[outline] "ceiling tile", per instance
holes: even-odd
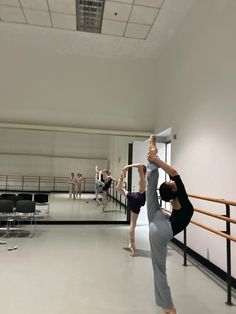
[[[53,27],[58,28],[74,30],[76,30],[76,16],[74,15],[63,14],[57,13],[52,13],[51,15]]]
[[[26,23],[24,16],[21,9],[20,8],[4,6],[0,6],[0,19],[1,17],[2,21],[11,22],[22,23]]]
[[[24,9],[24,11],[26,18],[28,24],[35,25],[46,26],[51,27],[51,22],[49,12],[41,11],[38,10]]]
[[[115,0],[115,2],[119,2],[124,3],[133,4],[133,0]],[[106,0],[106,2],[114,2],[114,0]]]
[[[128,21],[129,16],[132,6],[132,5],[124,3],[113,2],[111,1],[109,2],[105,2],[105,5],[103,17],[105,19],[111,19],[117,21]]]
[[[137,23],[151,25],[154,23],[156,17],[158,12],[159,12],[159,9],[155,8],[146,7],[142,6],[133,6],[129,21],[133,23]]]
[[[134,4],[137,5],[149,6],[150,7],[160,8],[162,4],[165,1],[163,0],[135,0]]]
[[[147,36],[151,26],[138,24],[128,23],[124,37],[134,38],[139,39],[146,39]]]
[[[20,7],[19,1],[17,0],[0,0],[0,4],[3,4],[11,6],[15,6]]]
[[[21,5],[22,3],[23,8],[27,8],[34,9],[44,10],[48,11],[48,9],[47,0],[21,0]]]
[[[109,20],[105,20],[104,18],[102,26],[102,30],[101,33],[106,34],[117,36],[123,36],[124,34],[125,28],[127,24],[126,22],[120,22]]]
[[[48,0],[50,10],[57,13],[63,13],[72,14],[76,14],[76,1],[74,0]]]

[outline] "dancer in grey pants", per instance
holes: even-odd
[[[173,304],[170,291],[167,280],[166,271],[167,245],[173,236],[173,233],[170,222],[169,215],[163,212],[160,206],[157,193],[157,185],[159,176],[159,172],[157,167],[153,164],[149,163],[147,167],[148,171],[147,180],[148,182],[146,195],[147,197],[147,210],[149,225],[149,236],[151,251],[153,269],[154,273],[154,277],[155,293],[156,304],[160,306],[164,309],[173,309]]]
[[[147,211],[149,223],[149,235],[153,268],[154,274],[155,296],[157,305],[161,306],[165,314],[176,314],[167,280],[166,271],[167,246],[171,238],[186,228],[190,221],[193,214],[193,206],[189,200],[183,183],[179,175],[175,169],[161,160],[156,156],[157,152],[155,137],[151,136],[149,142],[149,147],[147,173],[147,181],[148,181],[146,194],[147,198]],[[157,193],[157,187],[159,176],[159,168],[163,169],[169,175],[171,180],[162,183],[159,189],[161,198],[163,200],[172,204],[172,211],[171,216],[163,211],[160,206]]]

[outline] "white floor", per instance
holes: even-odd
[[[0,291],[1,301],[0,305],[1,313],[8,314],[143,314],[158,314],[162,311],[155,304],[153,288],[153,278],[149,247],[147,226],[137,226],[136,237],[138,250],[136,257],[131,257],[126,248],[128,243],[128,226],[108,225],[74,225],[48,226],[38,225],[35,236],[31,237],[26,234],[12,236],[7,239],[7,245],[0,245],[1,286]],[[179,314],[221,314],[236,313],[236,307],[225,306],[226,296],[226,290],[190,262],[188,267],[182,266],[183,258],[177,251],[170,247],[168,254],[168,261],[167,265],[169,281],[172,291],[172,295]],[[12,251],[6,250],[13,244],[18,246],[18,250]],[[30,225],[25,228],[30,230]]]
[[[127,221],[127,216],[125,213],[124,207],[120,207],[120,205],[111,199],[109,201],[103,210],[102,202],[100,202],[100,205],[96,205],[95,194],[90,193],[82,193],[81,199],[77,199],[69,198],[68,193],[51,193],[49,200],[49,211],[50,215],[46,218],[49,220],[66,220],[89,221],[93,220],[100,221]]]
[[[69,193],[50,193],[48,205],[36,205],[36,209],[41,211],[37,215],[37,220],[62,221],[127,221],[127,216],[125,208],[118,203],[110,197],[107,203],[103,209],[103,202],[96,203],[95,198],[95,194],[91,193],[82,193],[81,199],[74,199],[69,197]],[[7,193],[12,193],[17,194],[17,191],[8,191]],[[99,195],[101,200],[103,195]],[[0,192],[1,193],[6,193],[5,191]]]

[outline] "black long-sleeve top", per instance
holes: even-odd
[[[178,175],[171,177],[171,180],[175,181],[177,188],[177,195],[181,208],[176,210],[173,208],[170,218],[170,220],[174,236],[186,228],[190,221],[192,217],[193,213],[193,206],[189,200],[188,196],[186,192],[185,187],[179,175]]]

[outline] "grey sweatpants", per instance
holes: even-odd
[[[147,197],[147,211],[149,223],[149,236],[151,251],[152,262],[154,275],[154,283],[156,304],[162,307],[162,308],[171,309],[173,306],[170,290],[167,280],[166,271],[167,245],[173,236],[173,233],[169,219],[169,215],[162,211],[159,202],[157,192],[157,185],[159,176],[159,172],[157,167],[153,164],[149,163],[147,167],[148,172],[147,179],[148,181],[146,197]]]

